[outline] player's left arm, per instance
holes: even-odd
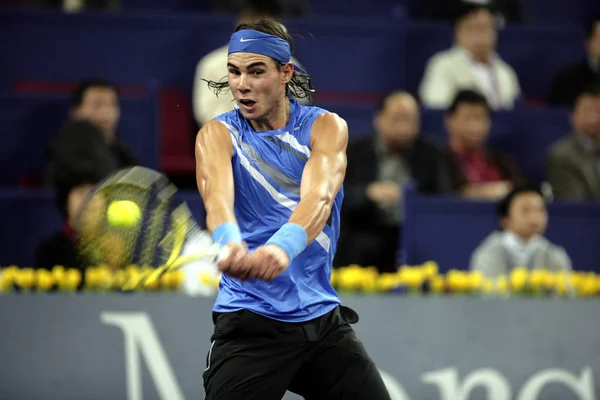
[[[316,118],[311,131],[311,145],[312,153],[304,168],[301,180],[301,197],[298,205],[287,222],[268,240],[266,245],[257,249],[249,260],[252,271],[251,276],[260,279],[269,280],[273,279],[284,271],[293,259],[301,252],[318,236],[329,218],[334,201],[343,183],[347,164],[346,151],[348,140],[348,131],[346,122],[335,114],[325,113]]]
[[[348,142],[348,131],[346,122],[336,114],[326,113],[319,116],[314,122],[311,133],[311,155],[305,166],[301,180],[301,199],[297,207],[290,217],[289,222],[296,224],[303,228],[307,236],[307,244],[313,241],[322,230],[330,215],[334,201],[343,183],[347,164],[346,150]]]

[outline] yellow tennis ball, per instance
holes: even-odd
[[[109,206],[107,212],[107,220],[111,226],[122,228],[129,228],[137,225],[141,217],[141,211],[139,207],[134,201],[122,200],[120,201],[113,201]]]

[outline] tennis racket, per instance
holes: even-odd
[[[148,168],[136,166],[117,171],[94,187],[84,202],[75,220],[74,227],[77,233],[80,256],[90,265],[107,265],[113,269],[121,269],[131,265],[141,266],[144,273],[127,281],[122,289],[129,290],[139,288],[149,282],[160,278],[164,273],[175,270],[192,261],[201,260],[217,261],[220,255],[225,256],[220,247],[213,242],[210,234],[199,227],[187,205],[178,194],[178,190],[163,174]],[[130,214],[122,216],[128,218],[128,223],[115,224],[114,215],[109,219],[107,212],[113,202],[127,202]]]

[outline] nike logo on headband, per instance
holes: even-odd
[[[259,40],[258,38],[250,39],[246,39],[242,38],[241,37],[240,42],[246,42],[250,41]]]

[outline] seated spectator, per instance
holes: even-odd
[[[78,257],[76,242],[72,227],[79,208],[94,184],[105,178],[109,174],[117,169],[117,164],[110,149],[98,128],[94,125],[87,121],[71,121],[66,124],[50,145],[47,152],[47,171],[48,179],[55,191],[57,208],[66,220],[62,229],[40,243],[37,248],[35,258],[35,266],[39,268],[51,268],[56,265],[82,269],[86,267],[86,262]]]
[[[89,79],[80,83],[72,95],[72,105],[71,114],[73,119],[78,120],[82,119],[90,121],[99,128],[115,159],[119,168],[136,165],[139,165],[138,161],[124,143],[120,141],[116,134],[117,129],[120,117],[120,110],[118,94],[116,87],[105,81],[97,79]]]
[[[458,91],[465,89],[475,90],[483,94],[487,99],[492,109],[512,109],[520,95],[520,89],[517,76],[513,68],[503,61],[495,51],[497,36],[497,27],[492,8],[479,2],[474,4],[464,3],[459,8],[454,24],[455,45],[450,49],[434,55],[428,62],[419,90],[421,100],[425,107],[437,109],[442,108],[447,108]]]
[[[212,51],[203,57],[197,65],[195,74],[193,92],[193,110],[196,121],[201,126],[208,121],[221,114],[233,110],[235,104],[232,93],[228,91],[217,96],[208,86],[206,81],[219,82],[227,78],[228,72],[227,68],[228,50],[228,43],[221,47]],[[283,13],[282,5],[277,0],[249,0],[244,3],[244,6],[237,20],[236,27],[240,24],[259,18],[278,20]],[[296,65],[301,66],[293,56],[291,61]],[[305,99],[297,99],[301,103],[306,103]]]
[[[421,0],[414,16],[417,19],[446,21],[451,22],[456,13],[457,8],[461,7],[463,3],[467,2],[476,3],[481,3],[495,6],[497,13],[497,17],[503,23],[507,22],[513,24],[523,22],[523,17],[522,0],[495,0],[497,1],[488,0]]]
[[[571,106],[580,92],[588,86],[595,84],[600,84],[600,15],[592,19],[585,29],[585,44],[586,54],[584,58],[574,63],[559,71],[553,79],[548,102],[553,105],[566,106]]]
[[[547,175],[548,181],[552,187],[555,198],[561,200],[600,201],[600,85],[594,85],[587,88],[579,94],[574,103],[571,115],[571,122],[573,126],[573,132],[569,136],[553,145],[550,149],[547,156]]]
[[[525,182],[517,167],[510,157],[501,153],[487,150],[485,144],[491,130],[491,111],[485,97],[477,92],[465,90],[458,93],[448,110],[445,119],[445,123],[449,136],[446,161],[454,191],[464,197],[496,200],[506,195],[514,186]]]
[[[538,188],[525,186],[514,189],[503,199],[498,204],[497,213],[501,230],[491,233],[477,248],[471,258],[470,269],[481,271],[490,279],[509,274],[513,268],[522,267],[532,270],[544,268],[555,272],[572,270],[571,261],[564,248],[551,243],[543,236],[548,220],[546,205],[543,195]]]
[[[420,192],[426,194],[442,194],[450,191],[450,181],[444,175],[441,147],[420,134],[420,120],[418,104],[412,96],[403,92],[393,92],[383,97],[379,104],[373,123],[375,130],[367,139],[350,143],[347,150],[348,164],[344,186],[345,196],[341,220],[342,231],[337,254],[336,265],[354,263],[377,266],[381,271],[395,270],[399,228],[403,220],[401,203],[403,184],[412,180]]]

